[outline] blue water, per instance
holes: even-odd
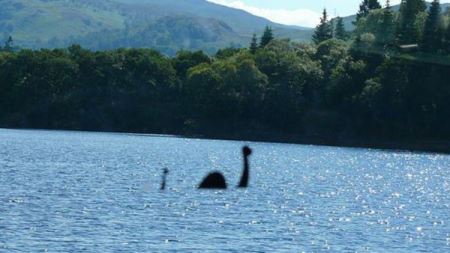
[[[283,144],[187,139],[162,136],[51,131],[29,131],[0,129],[0,252],[450,252],[450,156],[446,155]],[[222,171],[232,188],[227,191],[197,191],[196,187],[203,177],[212,170]],[[248,143],[255,150],[251,158],[251,185],[246,191],[233,188],[239,181],[242,165],[239,148]],[[159,192],[162,167],[170,168],[167,191]]]

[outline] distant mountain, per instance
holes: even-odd
[[[212,53],[219,48],[227,46],[247,46],[253,33],[261,34],[266,25],[272,26],[276,35],[302,41],[310,40],[313,29],[277,24],[263,18],[252,15],[244,11],[219,5],[203,0],[103,0],[99,1],[89,0],[0,0],[0,38],[12,35],[17,46],[33,48],[48,47],[60,47],[75,43],[94,49],[106,49],[122,47],[149,47],[156,48],[168,54],[172,54],[178,49],[202,49]]]
[[[346,29],[346,30],[351,31],[355,29],[353,22],[356,21],[356,15],[353,15],[349,16],[343,17],[344,25]],[[450,3],[444,3],[446,4],[441,4],[442,11],[444,12],[448,9],[446,8],[450,8]],[[395,11],[399,11],[400,7],[400,5],[395,5],[391,8]],[[427,2],[428,7],[432,4],[428,2],[428,4]]]

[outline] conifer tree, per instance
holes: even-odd
[[[334,34],[335,38],[339,39],[344,40],[347,38],[347,34],[345,30],[345,27],[343,22],[343,18],[339,17],[337,17],[336,20],[335,32]]]
[[[390,0],[387,0],[385,8],[383,14],[383,21],[382,26],[384,29],[384,31],[382,40],[385,45],[388,44],[392,44],[395,38],[395,21],[396,23],[394,11],[392,9],[390,4]]]
[[[262,48],[269,44],[274,38],[272,28],[268,26],[266,26],[265,30],[261,38],[260,45],[261,49]]]
[[[258,48],[257,35],[255,34],[254,33],[250,44],[250,51],[253,55],[257,50]]]
[[[446,32],[445,30],[444,45],[444,50],[448,53],[450,53],[450,23],[447,27]]]
[[[377,1],[379,0],[369,0],[368,7],[369,5],[369,10],[381,9],[382,8],[381,4]]]
[[[9,36],[4,45],[3,50],[4,51],[9,52],[13,51],[13,41],[12,36]]]
[[[442,40],[442,34],[440,30],[441,12],[441,8],[439,0],[434,0],[432,3],[430,8],[428,12],[428,16],[425,24],[423,36],[421,44],[421,49],[426,52],[436,52],[440,48],[440,44]]]
[[[424,0],[402,0],[400,8],[400,12],[399,25],[397,29],[397,39],[400,44],[404,44],[417,43],[420,37],[420,31],[416,23],[418,15],[426,10],[426,4]]]
[[[357,14],[356,21],[357,21],[361,18],[367,16],[371,10],[380,9],[381,9],[381,6],[378,0],[362,0],[364,1],[360,4],[358,13]]]
[[[326,9],[324,9],[323,12],[323,16],[321,17],[320,24],[316,27],[315,32],[313,36],[313,39],[314,43],[318,44],[324,41],[332,38],[333,28],[329,22],[328,19],[328,15]]]

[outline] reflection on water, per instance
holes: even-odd
[[[352,252],[445,252],[450,250],[450,156],[443,155],[281,144],[185,139],[161,136],[66,132],[0,130],[0,252],[22,251],[27,252],[119,252],[221,252],[325,252],[347,251]],[[252,148],[250,189],[240,190],[232,187],[227,191],[197,191],[196,186],[209,171],[218,170],[224,174],[230,186],[238,185],[242,169],[241,147],[248,143]],[[163,167],[170,168],[165,193],[159,190]]]

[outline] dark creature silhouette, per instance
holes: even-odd
[[[199,186],[199,189],[226,189],[227,185],[226,181],[224,177],[221,173],[217,172],[213,172],[206,177]],[[240,188],[244,188],[248,187],[249,177],[249,166],[248,157],[251,155],[252,151],[249,147],[245,146],[242,150],[243,154],[244,167],[242,176],[238,186]]]

